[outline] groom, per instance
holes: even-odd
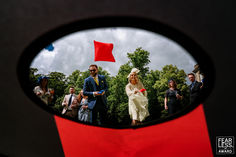
[[[88,96],[88,107],[91,111],[92,109],[92,123],[94,124],[98,124],[98,113],[99,115],[99,122],[102,124],[106,124],[107,118],[107,101],[106,96],[105,94],[108,88],[105,78],[103,75],[99,75],[98,73],[98,69],[97,65],[94,64],[89,66],[90,75],[89,77],[85,79],[83,89],[83,94],[87,96]]]

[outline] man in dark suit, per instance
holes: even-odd
[[[195,75],[193,73],[189,73],[188,76],[189,80],[192,82],[190,86],[189,85],[190,95],[190,104],[193,105],[197,105],[201,103],[201,93],[202,83],[195,80]]]
[[[108,88],[105,78],[103,75],[99,75],[98,73],[98,69],[97,65],[90,65],[89,67],[90,75],[89,77],[85,79],[83,89],[83,94],[87,96],[88,96],[88,107],[91,111],[92,109],[92,123],[94,124],[98,124],[98,123],[102,124],[106,124],[107,122],[107,101],[106,96],[105,94]],[[99,121],[98,118],[98,113],[99,115]]]

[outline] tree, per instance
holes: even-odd
[[[149,57],[150,52],[149,54],[149,52],[144,50],[140,47],[138,48],[132,53],[127,53],[129,59],[133,66],[134,67],[140,70],[140,75],[142,79],[144,79],[146,74],[148,73],[149,69],[150,68],[146,67],[150,62]]]
[[[77,81],[78,77],[80,77],[82,73],[83,72],[78,71],[80,70],[74,70],[76,71],[72,72],[72,74],[67,77],[68,86],[69,85],[75,85]]]
[[[58,72],[52,72],[48,75],[49,79],[49,88],[55,89],[54,90],[54,98],[52,102],[52,104],[55,104],[57,99],[63,96],[64,94],[64,93],[66,86],[67,83],[66,76],[65,74]]]
[[[111,119],[115,122],[113,123],[125,124],[129,124],[130,118],[129,120],[128,107],[128,98],[125,91],[125,86],[126,86],[128,82],[127,77],[131,70],[131,66],[129,64],[125,64],[120,67],[120,68],[117,76],[112,78],[109,88],[110,94],[108,97],[109,110],[108,114],[110,118]]]
[[[30,73],[29,71],[30,75],[29,73],[29,79],[31,83],[32,88],[38,85],[38,78],[43,75],[41,74],[34,74],[38,72],[38,69],[36,68],[30,68]]]
[[[149,120],[154,120],[160,118],[161,114],[161,110],[162,110],[159,102],[158,101],[157,97],[158,89],[155,89],[153,85],[154,85],[156,81],[160,79],[160,71],[156,70],[155,71],[151,70],[147,75],[143,82],[145,88],[146,88],[148,95],[147,94],[148,98],[149,105],[148,107],[150,115],[148,119]]]
[[[82,71],[76,81],[75,86],[76,86],[76,90],[79,92],[83,89],[84,81],[86,78],[90,76],[90,72],[88,71],[84,71],[83,73]]]
[[[68,94],[69,90],[69,89],[72,85],[75,89],[75,94],[79,94],[80,90],[81,90],[82,86],[83,85],[79,84],[78,80],[83,74],[83,72],[78,71],[80,70],[74,70],[76,71],[72,72],[72,74],[67,77],[67,87],[65,89],[65,94],[63,95]]]

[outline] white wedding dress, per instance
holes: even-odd
[[[141,82],[138,83],[134,85],[130,83],[126,85],[126,92],[128,96],[129,100],[128,104],[129,106],[129,114],[132,120],[137,120],[141,122],[147,117],[149,116],[148,105],[147,93],[148,92],[144,91],[144,95],[142,92],[137,92],[135,95],[134,92],[135,90],[139,90],[144,88]]]

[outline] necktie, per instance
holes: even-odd
[[[69,99],[68,106],[72,105],[71,104],[72,98],[72,93]]]
[[[191,85],[191,90],[192,90],[194,86],[194,81]]]
[[[96,76],[95,78],[94,76],[94,79],[97,85],[99,85],[99,83]]]

